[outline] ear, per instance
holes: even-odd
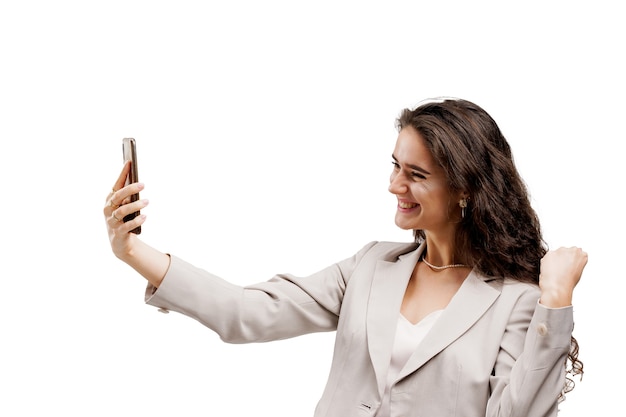
[[[469,193],[466,191],[460,191],[458,194],[458,200],[465,199],[469,199],[470,197]]]

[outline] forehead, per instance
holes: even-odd
[[[413,127],[407,126],[399,132],[394,151],[394,157],[402,164],[417,165],[429,170],[431,172],[441,170],[441,167],[437,164],[428,148],[427,147],[423,138]]]

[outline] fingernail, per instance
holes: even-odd
[[[144,188],[144,184],[142,183],[137,183],[137,186],[140,190]]]

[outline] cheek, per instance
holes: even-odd
[[[410,188],[413,195],[425,200],[432,200],[436,193],[433,191],[432,187],[427,184],[423,182],[414,182]]]
[[[436,206],[438,210],[442,210],[448,212],[450,207],[455,203],[451,199],[452,197],[450,196],[446,187],[441,187],[437,186],[435,187],[431,186],[427,187],[423,186],[421,187],[415,187],[414,191],[416,195],[420,195],[423,199],[428,201],[432,206]]]

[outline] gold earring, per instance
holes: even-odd
[[[461,212],[462,218],[465,218],[466,212],[467,203],[468,199],[464,198],[463,198],[459,201],[459,205],[461,208]]]

